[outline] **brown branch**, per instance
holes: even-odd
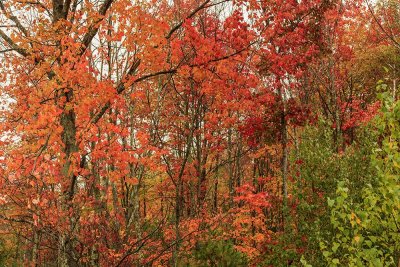
[[[23,219],[17,219],[8,217],[4,215],[0,214],[0,219],[3,220],[11,222],[20,223],[26,223],[32,225],[33,225],[33,222]]]
[[[160,75],[169,74],[173,74],[177,72],[177,69],[172,69],[170,70],[162,71],[146,75],[143,76],[135,80],[134,80],[132,84],[134,84],[152,77],[155,77]],[[108,101],[100,110],[91,120],[91,124],[96,124],[102,117],[105,113],[111,106],[111,101]],[[117,93],[120,94],[126,89],[126,87],[123,82],[120,82],[118,86],[117,87]]]
[[[161,227],[165,222],[166,216],[164,216],[164,217],[162,220],[154,230],[144,237],[134,243],[117,264],[116,267],[117,267],[121,266],[126,259],[131,255],[137,253],[155,233],[161,229]],[[137,245],[139,245],[134,251],[133,248]],[[141,243],[140,245],[138,244]]]
[[[166,35],[166,39],[170,39],[174,32],[178,30],[183,24],[185,20],[192,18],[197,13],[203,9],[207,7],[206,6],[210,1],[211,0],[206,0],[198,7],[194,10],[183,20],[172,28],[168,34]]]
[[[65,2],[63,6],[63,10],[62,11],[64,19],[67,19],[69,11],[71,4],[72,1],[70,0],[65,0]]]
[[[385,29],[376,16],[373,10],[372,9],[370,4],[368,0],[366,0],[367,5],[368,9],[371,14],[372,17],[378,26],[382,31],[393,43],[397,49],[400,49],[400,43],[394,38],[393,34],[389,34]]]
[[[93,116],[90,122],[90,123],[95,124],[98,122],[108,109],[111,105],[111,103],[109,100],[100,110],[97,114]],[[126,75],[126,77],[133,75],[135,71],[136,71],[140,64],[140,60],[136,60],[132,65]],[[116,90],[117,94],[121,94],[125,89],[125,86],[123,81],[119,81],[121,82],[117,85]]]
[[[81,50],[80,49],[79,55],[82,55],[86,50],[97,33],[99,29],[99,23],[104,20],[105,15],[108,10],[113,2],[115,0],[105,0],[105,1],[98,11],[98,13],[101,17],[93,22],[89,27],[88,31],[83,38]]]
[[[0,8],[4,13],[7,18],[14,22],[19,30],[26,36],[30,35],[28,33],[28,32],[24,26],[22,25],[17,17],[13,15],[12,11],[7,12],[3,4],[3,2],[4,1],[0,0]]]
[[[134,81],[133,83],[137,83],[141,81],[145,80],[149,78],[154,77],[161,75],[168,74],[175,74],[177,72],[177,68],[173,68],[175,69],[166,70],[153,73],[142,76]]]
[[[11,49],[15,51],[21,55],[25,57],[28,57],[29,55],[29,53],[24,49],[18,46],[5,32],[0,29],[0,37],[9,45]]]
[[[37,5],[42,8],[47,12],[49,16],[51,16],[51,12],[49,10],[44,4],[39,2],[40,1],[15,1],[18,3],[29,4],[33,5]]]
[[[180,242],[191,236],[193,234],[199,232],[204,231],[204,229],[199,229],[201,228],[197,229],[196,229],[189,232],[182,237],[176,240],[175,240],[169,244],[163,249],[154,257],[148,263],[149,266],[151,266],[153,262],[159,258],[167,251],[179,242]],[[221,217],[219,220],[214,220],[216,221],[212,222],[209,224],[209,228],[214,225],[221,222],[223,219],[229,215],[229,213],[227,213]],[[204,219],[203,217],[203,221],[204,223]]]
[[[213,63],[228,59],[245,51],[251,46],[256,43],[252,41],[249,45],[242,49],[228,55],[218,58],[199,64],[188,65],[191,67],[199,67],[205,65],[209,63]],[[173,74],[177,73],[178,67],[175,68],[161,71],[145,75],[142,76],[134,80],[132,84],[136,84],[149,78],[155,77],[161,75],[169,74]],[[100,110],[96,115],[94,115],[90,121],[90,123],[95,124],[100,120],[105,113],[111,106],[111,102],[109,100]],[[125,77],[131,76],[136,71],[140,64],[140,60],[136,60],[132,65]],[[116,88],[117,94],[121,94],[126,88],[125,84],[121,81]]]
[[[6,49],[0,50],[0,53],[4,53],[13,51],[17,51],[15,49],[11,48],[10,49]]]

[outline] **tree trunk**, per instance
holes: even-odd
[[[281,132],[282,138],[281,136],[282,157],[281,161],[282,183],[282,197],[283,195],[282,223],[283,231],[285,228],[288,199],[287,181],[288,163],[288,134],[287,130],[286,109],[286,99],[285,92],[281,88],[280,93],[282,103],[281,118]]]

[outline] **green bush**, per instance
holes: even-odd
[[[298,254],[294,262],[299,262],[302,255],[303,261],[316,266],[326,266],[325,258],[319,246],[320,240],[331,240],[338,230],[331,225],[330,210],[326,199],[336,198],[336,189],[340,181],[348,181],[347,185],[354,201],[361,201],[363,197],[359,189],[373,177],[375,172],[371,166],[371,154],[374,147],[377,133],[369,126],[357,128],[357,139],[342,152],[338,154],[332,142],[332,129],[321,120],[317,125],[306,127],[302,134],[297,150],[293,151],[291,160],[293,177],[296,177],[294,183],[293,194],[297,199],[297,203],[295,216],[296,232],[297,236],[287,242],[295,243],[297,248],[301,248],[303,252]],[[301,159],[301,164],[297,167],[295,159]]]
[[[335,197],[327,200],[330,208],[330,223],[333,228],[331,237],[319,242],[325,260],[329,266],[397,266],[400,256],[400,153],[399,149],[400,135],[400,101],[394,102],[388,94],[384,93],[382,97],[382,107],[380,116],[375,119],[374,124],[380,137],[371,157],[371,165],[377,174],[370,177],[369,181],[360,186],[354,196],[354,192],[351,188],[351,180],[344,180],[339,183]]]

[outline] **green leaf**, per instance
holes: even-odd
[[[335,202],[335,200],[334,199],[330,199],[329,196],[327,200],[328,204],[329,207],[333,207],[333,206]]]
[[[340,245],[339,243],[333,242],[332,251],[335,252],[336,252]]]
[[[328,251],[324,251],[323,254],[324,257],[327,258],[332,254],[332,253]]]

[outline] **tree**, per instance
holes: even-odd
[[[5,152],[2,159],[3,173],[2,193],[6,199],[4,206],[11,211],[3,218],[21,231],[15,234],[26,238],[26,244],[20,244],[29,255],[23,260],[38,265],[44,262],[57,262],[60,266],[86,264],[124,264],[145,259],[144,255],[155,255],[145,260],[153,261],[171,247],[178,251],[181,240],[180,227],[184,180],[190,164],[194,139],[201,146],[199,132],[206,107],[201,92],[202,76],[209,74],[225,75],[221,63],[245,59],[252,40],[238,13],[234,13],[229,23],[223,24],[217,12],[224,2],[205,1],[201,3],[187,1],[140,3],[110,0],[85,2],[84,1],[1,2],[2,23],[8,27],[0,32],[3,47],[3,77],[7,84],[2,87],[3,96],[12,102],[2,114],[4,139],[2,145]],[[154,176],[166,180],[165,171],[170,180],[166,185],[175,187],[175,236],[159,236],[168,222],[170,213],[160,215],[151,209],[152,219],[147,218],[146,198],[151,197],[154,192],[146,192],[148,185],[154,186]],[[204,163],[197,162],[199,174],[204,172]],[[232,34],[241,34],[241,41],[232,38]],[[201,192],[204,178],[200,178],[198,187]],[[199,154],[202,148],[198,146],[195,151]],[[158,248],[166,239],[169,243]],[[176,102],[174,97],[184,98]],[[203,198],[199,192],[198,201]],[[165,117],[167,111],[173,112]],[[199,160],[204,161],[200,153]]]
[[[288,232],[295,223],[290,218],[295,215],[294,188],[290,158],[293,144],[298,145],[297,130],[307,124],[320,109],[308,101],[319,93],[308,82],[313,79],[309,71],[315,66],[328,85],[336,88],[338,81],[332,80],[330,74],[346,70],[342,50],[337,52],[332,48],[341,41],[344,34],[335,27],[330,40],[326,38],[333,23],[347,24],[338,1],[300,1],[162,0],[142,1],[120,0],[41,0],[36,2],[13,0],[0,2],[1,92],[5,108],[1,112],[0,201],[2,212],[0,226],[8,232],[16,256],[6,258],[17,265],[102,266],[145,266],[160,265],[179,266],[186,263],[210,261],[210,251],[227,251],[232,257],[250,265],[265,262],[280,236]],[[342,134],[338,120],[341,104],[337,97],[329,94],[336,112],[332,122],[338,135]],[[321,67],[325,60],[333,60],[327,73]],[[232,261],[221,256],[221,265]],[[329,40],[332,51],[325,54]],[[354,11],[359,7],[350,5],[348,9]]]

